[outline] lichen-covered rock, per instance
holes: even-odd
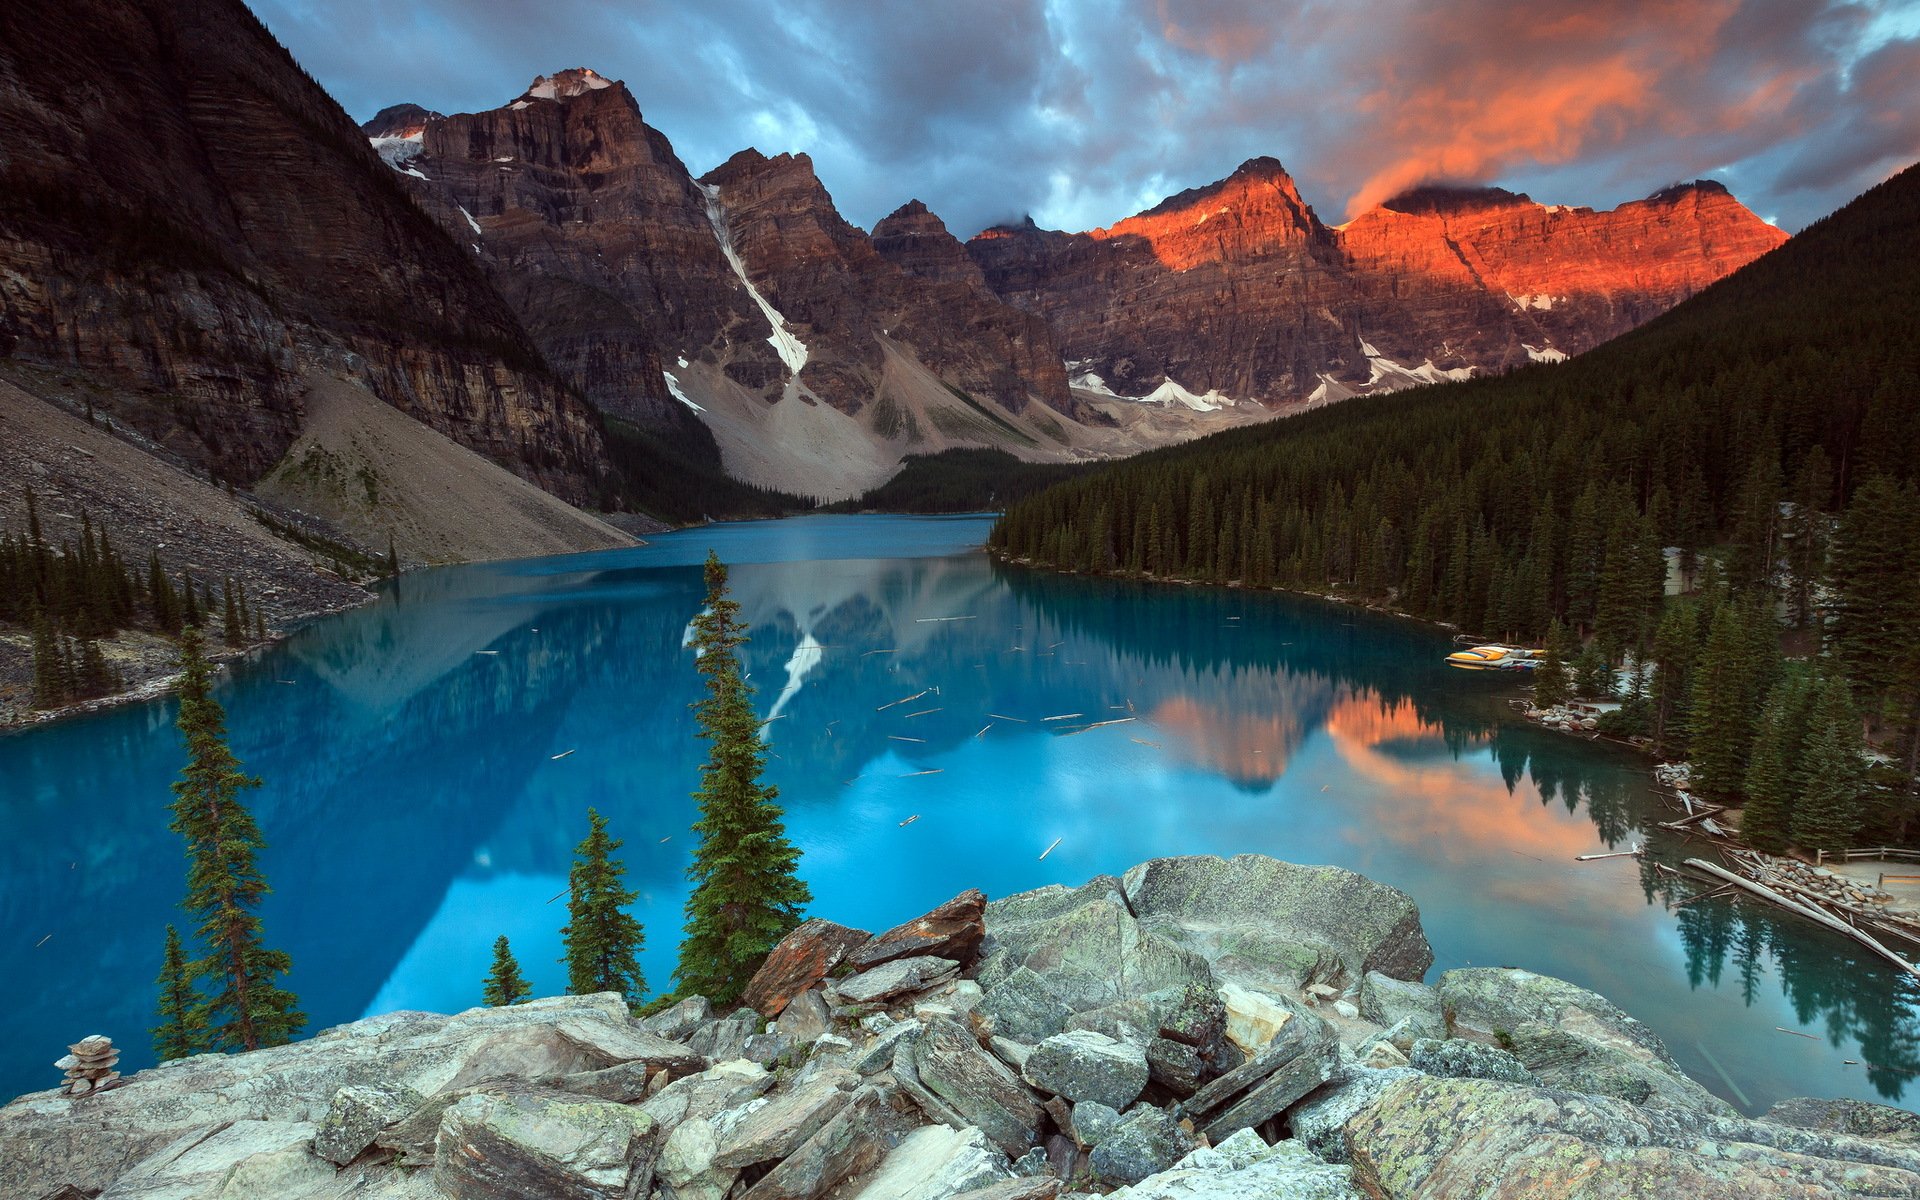
[[[644,1101],[639,1107],[663,1127],[672,1128],[692,1119],[710,1118],[724,1111],[736,1108],[762,1095],[772,1087],[775,1078],[760,1065],[742,1060],[729,1060],[715,1065],[706,1071],[671,1083]]]
[[[1461,968],[1443,973],[1437,988],[1454,1034],[1508,1045],[1542,1085],[1615,1096],[1636,1103],[1731,1115],[1734,1109],[1682,1073],[1659,1037],[1606,998],[1564,980],[1510,968]]]
[[[958,1130],[936,1125],[913,1130],[892,1150],[856,1196],[854,1200],[945,1200],[1012,1178],[1006,1158],[978,1128]]]
[[[1773,1106],[1762,1119],[1781,1124],[1817,1131],[1840,1133],[1900,1144],[1920,1145],[1920,1113],[1852,1099],[1821,1099],[1800,1097],[1781,1101]]]
[[[1444,1077],[1478,1079],[1524,1084],[1536,1082],[1522,1062],[1512,1054],[1499,1048],[1463,1039],[1444,1040],[1419,1039],[1414,1042],[1408,1061],[1412,1068],[1422,1073]]]
[[[838,981],[833,988],[842,1003],[866,1004],[926,990],[956,979],[959,966],[954,960],[928,956],[919,956],[893,960],[867,971]]]
[[[951,959],[966,965],[975,958],[984,935],[985,894],[977,889],[970,889],[919,918],[888,930],[851,950],[844,960],[857,970],[866,970],[885,962],[911,956],[929,956]]]
[[[410,1088],[390,1085],[362,1084],[345,1086],[336,1092],[326,1114],[314,1136],[314,1154],[338,1166],[344,1166],[370,1147],[383,1130],[404,1120],[425,1102],[425,1098]]]
[[[971,1033],[955,1022],[937,1017],[911,1046],[900,1053],[911,1059],[912,1070],[920,1082],[948,1111],[961,1119],[955,1124],[980,1128],[1008,1158],[1018,1158],[1036,1143],[1041,1111],[1023,1083],[999,1060],[981,1048]]]
[[[1440,1195],[1539,1200],[1624,1200],[1651,1196],[1709,1200],[1800,1200],[1814,1196],[1920,1196],[1920,1152],[1915,1147],[1677,1108],[1650,1109],[1608,1097],[1593,1097],[1479,1080],[1417,1078],[1397,1083],[1347,1124],[1357,1185],[1377,1200],[1403,1200]]]
[[[650,1034],[681,1042],[712,1017],[711,1005],[704,996],[694,996],[670,1006],[639,1021],[640,1028]]]
[[[1096,1146],[1118,1127],[1122,1119],[1121,1114],[1112,1107],[1092,1099],[1074,1104],[1070,1114],[1073,1134],[1080,1145],[1087,1148]]]
[[[1325,1163],[1294,1142],[1282,1142],[1270,1147],[1251,1130],[1242,1130],[1215,1147],[1194,1150],[1169,1169],[1112,1194],[1115,1200],[1360,1200],[1347,1169]]]
[[[851,1104],[851,1093],[859,1078],[850,1071],[830,1070],[760,1105],[731,1128],[724,1144],[713,1157],[717,1166],[738,1169],[781,1160]]]
[[[1035,1087],[1075,1102],[1093,1100],[1116,1110],[1124,1110],[1142,1093],[1150,1074],[1142,1046],[1120,1041],[1088,1029],[1060,1033],[1041,1042],[1027,1058],[1022,1068],[1022,1077]]]
[[[1194,1148],[1195,1141],[1170,1113],[1149,1105],[1140,1105],[1094,1147],[1089,1156],[1089,1162],[1096,1177],[1109,1185],[1134,1184],[1173,1165]]]
[[[1421,926],[1417,906],[1406,894],[1341,868],[1296,865],[1259,855],[1242,855],[1227,859],[1203,856],[1156,859],[1132,868],[1123,879],[1127,903],[1144,924],[1203,954],[1219,977],[1261,986],[1299,987],[1326,958],[1337,962],[1351,981],[1373,970],[1401,979],[1420,979],[1433,959]]]
[[[880,1162],[886,1150],[878,1119],[883,1106],[879,1092],[869,1085],[856,1092],[852,1103],[740,1196],[740,1200],[814,1200],[849,1178],[867,1172]]]
[[[816,918],[804,922],[786,935],[774,948],[741,995],[742,1003],[770,1018],[778,1017],[792,998],[821,984],[840,964],[851,950],[864,944],[870,936],[867,932]]]
[[[450,1200],[505,1200],[516,1196],[539,1195],[556,1200],[623,1200],[642,1142],[655,1127],[651,1117],[631,1107],[540,1089],[499,1095],[477,1094],[463,1098],[444,1112],[435,1151],[434,1182]]]
[[[1383,1027],[1392,1027],[1408,1021],[1419,1030],[1415,1037],[1446,1037],[1445,1015],[1438,990],[1418,982],[1400,979],[1375,971],[1362,976],[1356,998],[1360,1016],[1366,1020]]]
[[[1288,1115],[1288,1125],[1294,1138],[1328,1163],[1345,1164],[1352,1160],[1345,1131],[1346,1122],[1378,1099],[1381,1094],[1398,1081],[1419,1076],[1417,1071],[1404,1067],[1382,1069],[1347,1067],[1338,1072],[1334,1078],[1296,1105]]]

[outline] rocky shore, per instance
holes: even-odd
[[[1856,1101],[1791,1100],[1746,1119],[1681,1072],[1653,1032],[1597,993],[1514,969],[1462,968],[1422,983],[1433,958],[1411,897],[1348,871],[1244,856],[1160,859],[1072,888],[1054,886],[989,902],[975,891],[879,936],[812,919],[776,948],[737,1011],[722,1014],[697,997],[640,1020],[614,995],[556,998],[447,1016],[405,1012],[370,1018],[289,1046],[237,1056],[203,1055],[140,1073],[92,1096],[34,1093],[0,1108],[0,1195],[30,1199],[505,1200],[1039,1200],[1107,1194],[1137,1200],[1346,1200],[1415,1197],[1719,1197],[1920,1196],[1920,1116]]]

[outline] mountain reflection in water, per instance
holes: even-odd
[[[745,654],[787,816],[821,915],[875,929],[906,919],[972,885],[995,895],[1117,871],[1159,854],[1252,852],[1350,867],[1413,894],[1442,968],[1519,965],[1596,988],[1663,1035],[1687,1071],[1751,1112],[1793,1093],[1900,1099],[1914,1066],[1915,989],[1844,940],[1751,906],[1716,899],[1669,911],[1669,885],[1632,859],[1576,864],[1573,855],[1646,840],[1669,860],[1687,853],[1663,832],[1640,759],[1512,720],[1508,680],[1446,670],[1443,637],[1416,625],[1300,598],[1057,577],[997,566],[976,551],[984,520],[848,517],[718,526],[670,535],[635,550],[430,571],[405,578],[376,604],[315,624],[224,683],[236,750],[266,785],[251,797],[269,841],[266,934],[294,956],[293,984],[318,1028],[396,1007],[454,1010],[476,1004],[493,937],[505,933],[538,991],[556,991],[566,869],[593,806],[623,839],[650,984],[667,988],[682,918],[699,743],[688,707],[699,687],[685,642],[709,545],[733,565],[734,592],[755,632]],[[0,899],[6,918],[0,962],[16,998],[0,1063],[0,1093],[48,1086],[59,1047],[88,1032],[110,1033],[140,1067],[164,927],[179,918],[183,860],[164,807],[182,756],[166,701],[0,737]]]

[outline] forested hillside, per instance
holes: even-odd
[[[1843,665],[1854,698],[1905,764],[1907,801],[1920,738],[1920,290],[1920,168],[1910,169],[1649,325],[1563,365],[1532,367],[1504,377],[1368,399],[1138,457],[1011,506],[991,539],[1003,554],[1058,568],[1341,592],[1494,636],[1555,640],[1570,652],[1583,634],[1589,655],[1641,663],[1648,678],[1632,719],[1674,753],[1707,751],[1709,794],[1740,797],[1764,702],[1791,675],[1797,688],[1779,736],[1805,738],[1812,684],[1783,667],[1764,632],[1777,600],[1790,623],[1828,633],[1825,673]],[[1662,547],[1675,547],[1699,598],[1666,604]],[[1825,830],[1823,844],[1855,831]]]

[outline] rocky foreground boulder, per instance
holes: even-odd
[[[336,1028],[292,1047],[172,1062],[85,1097],[39,1092],[0,1108],[0,1196],[25,1200],[915,1200],[1078,1200],[1103,1193],[1138,1200],[1397,1200],[1404,1197],[1920,1197],[1920,1117],[1856,1101],[1788,1100],[1762,1118],[1744,1118],[1682,1073],[1654,1033],[1596,993],[1521,970],[1462,970],[1422,983],[1431,956],[1411,898],[1350,872],[1244,857],[1163,859],[1074,888],[1052,887],[991,902],[972,892],[879,936],[814,920],[775,950],[748,994],[761,1006],[720,1013],[698,997],[637,1020],[614,995],[556,998],[447,1016],[400,1012]]]

